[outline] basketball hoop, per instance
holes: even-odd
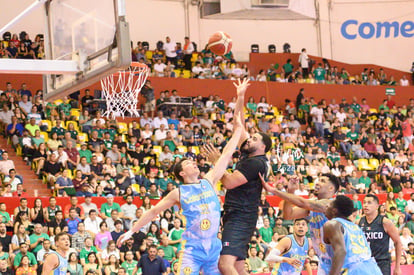
[[[108,76],[101,80],[102,93],[103,97],[106,101],[107,108],[103,115],[104,116],[114,119],[121,116],[123,119],[127,111],[130,115],[134,117],[139,117],[138,108],[138,95],[147,79],[150,69],[144,64],[133,61],[128,69]]]

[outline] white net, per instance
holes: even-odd
[[[106,109],[103,115],[109,118],[115,119],[116,117],[120,117],[124,118],[125,114],[128,114],[133,117],[139,117],[138,106],[138,99],[139,93],[146,81],[149,74],[149,69],[146,65],[138,64],[132,64],[128,70],[118,72],[118,73],[107,76],[101,80],[102,94],[103,97],[106,101]]]

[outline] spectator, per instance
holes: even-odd
[[[14,268],[18,268],[22,264],[22,259],[26,269],[27,268],[29,264],[32,267],[34,271],[33,275],[36,274],[37,264],[37,262],[36,258],[33,253],[28,251],[29,247],[27,243],[20,243],[19,248],[20,248],[20,252],[19,252],[15,255],[13,264]],[[29,261],[23,260],[24,259],[22,258],[25,258]]]
[[[48,235],[44,233],[42,233],[42,229],[43,229],[41,224],[35,224],[34,229],[34,231],[32,235],[30,235],[30,249],[34,255],[36,255],[38,251],[42,249],[42,245],[45,240],[50,240]]]
[[[299,56],[298,62],[300,63],[300,67],[302,71],[302,74],[304,79],[308,78],[309,72],[309,62],[310,60],[308,56],[305,48],[304,47],[301,51],[301,53]]]
[[[77,226],[77,232],[76,232],[72,235],[71,242],[71,247],[75,249],[77,253],[80,253],[85,247],[85,242],[86,238],[92,238],[92,237],[85,229],[85,225],[83,222],[79,222]]]
[[[178,250],[176,251],[180,251],[181,249],[181,236],[184,231],[185,230],[181,228],[181,222],[178,218],[174,220],[174,228],[171,229],[168,236],[170,241],[169,240],[169,244],[170,244]]]
[[[77,231],[78,233],[78,224],[82,222],[78,215],[76,208],[71,208],[69,211],[69,216],[66,220],[66,221],[68,225],[68,232],[73,238],[73,236]]]
[[[84,222],[85,226],[85,230],[92,236],[94,236],[99,233],[100,228],[99,227],[100,223],[101,225],[102,220],[97,214],[98,211],[94,209],[90,209],[88,217],[87,217]]]
[[[15,167],[14,162],[8,158],[9,156],[7,151],[4,151],[2,155],[2,160],[0,160],[0,175],[6,176],[7,175],[8,175],[10,170],[13,169],[14,171]]]
[[[167,271],[163,261],[161,257],[157,256],[157,247],[154,245],[150,245],[148,249],[148,254],[143,255],[140,259],[136,267],[133,272],[133,274],[135,274],[137,269],[141,267],[143,274],[160,275]]]
[[[96,234],[95,239],[95,245],[99,252],[105,249],[107,249],[106,248],[111,240],[112,240],[112,237],[108,229],[107,225],[105,221],[104,221],[100,223],[100,230],[98,234]]]
[[[101,215],[103,219],[107,219],[107,218],[111,217],[112,210],[116,210],[121,213],[121,209],[118,203],[114,202],[114,196],[111,194],[110,194],[106,196],[107,200],[107,202],[102,204],[101,207]]]

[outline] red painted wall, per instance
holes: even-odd
[[[305,97],[314,97],[316,100],[336,98],[337,102],[342,98],[347,98],[349,103],[354,95],[360,100],[363,97],[367,98],[369,105],[377,109],[385,97],[385,86],[374,86],[334,85],[310,84],[300,84],[265,82],[258,82],[252,81],[246,96],[247,98],[253,96],[258,101],[261,96],[266,96],[269,103],[279,107],[283,106],[285,98],[295,100],[300,88],[305,88]],[[235,89],[231,80],[210,80],[188,79],[164,78],[151,78],[151,82],[155,89],[156,96],[158,96],[160,91],[176,89],[181,96],[191,96],[200,95],[207,96],[211,94],[219,94],[224,100],[229,101],[235,94]],[[0,74],[0,88],[4,88],[7,81],[12,82],[14,88],[18,89],[23,82],[27,83],[32,92],[42,88],[42,77],[34,75],[20,75]],[[407,104],[410,98],[414,98],[414,86],[402,87],[396,86],[396,100],[397,104]],[[100,84],[98,83],[89,87],[92,91],[95,89],[101,89]],[[139,102],[145,102],[142,98]]]

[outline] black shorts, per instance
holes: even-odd
[[[381,271],[383,275],[390,275],[391,273],[391,260],[389,259],[384,259],[382,260],[376,260],[377,264]]]
[[[257,212],[246,212],[238,210],[230,210],[225,212],[223,218],[222,247],[221,255],[231,255],[237,257],[237,261],[244,260],[247,258],[248,245],[256,227],[257,220],[258,216]]]

